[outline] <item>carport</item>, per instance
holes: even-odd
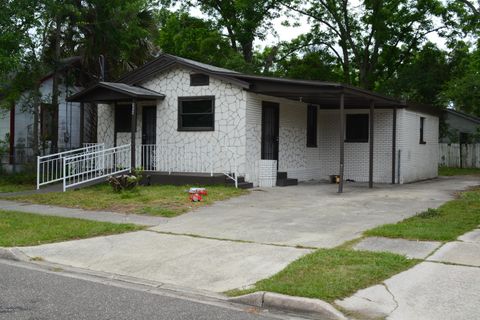
[[[375,109],[390,109],[393,115],[391,127],[392,131],[391,150],[391,183],[395,185],[396,179],[396,143],[397,121],[397,108],[407,108],[407,103],[366,90],[343,84],[326,82],[298,80],[231,74],[229,75],[247,81],[252,84],[249,90],[255,93],[271,96],[284,98],[320,106],[320,109],[330,109],[339,110],[340,123],[338,130],[340,152],[339,159],[339,170],[340,182],[338,186],[338,193],[343,192],[345,159],[345,109],[364,109],[369,108],[369,119],[374,119]],[[374,158],[374,121],[369,121],[369,188],[373,188]]]

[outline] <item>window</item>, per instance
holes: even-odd
[[[308,107],[307,114],[307,147],[317,147],[317,107],[313,105],[309,105]]]
[[[132,110],[131,105],[119,105],[115,106],[115,131],[118,132],[131,132],[132,112]]]
[[[368,142],[369,132],[369,118],[368,114],[348,114],[346,117],[346,137],[345,142]]]
[[[208,86],[209,84],[209,76],[204,74],[191,74],[190,77],[190,86]]]
[[[178,100],[178,131],[214,131],[214,97],[212,96],[203,97],[180,97]]]
[[[425,117],[420,117],[420,138],[419,143],[422,144],[426,144],[425,140],[424,139],[424,129],[425,121]]]

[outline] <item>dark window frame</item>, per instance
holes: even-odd
[[[114,108],[114,112],[115,132],[131,132],[132,128],[132,108],[131,104],[117,104]],[[119,112],[121,109],[122,113]]]
[[[318,107],[315,105],[308,105],[307,108],[307,148],[316,148],[318,145],[317,139],[318,133]]]
[[[420,117],[420,132],[419,144],[426,144],[424,132],[425,130],[425,123],[426,117]]]
[[[178,97],[178,114],[177,127],[177,131],[215,131],[215,96],[191,96],[189,97]],[[182,120],[182,116],[187,115],[205,115],[210,113],[212,116],[212,125],[207,127],[187,127],[183,126]],[[183,113],[183,102],[188,101],[202,101],[205,100],[210,100],[212,104],[212,112],[206,113]]]
[[[190,74],[190,86],[208,86],[209,84],[209,82],[210,76],[202,73],[193,73],[195,74]]]
[[[345,140],[343,141],[350,143],[368,143],[369,141],[370,118],[368,113],[354,113],[350,114],[346,114],[345,119]],[[366,128],[361,129],[365,135],[366,136],[358,137],[349,137],[349,130],[351,124],[350,119],[354,119],[355,118],[366,118],[367,121]]]

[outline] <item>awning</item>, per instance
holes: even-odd
[[[143,100],[163,100],[166,96],[161,93],[141,87],[128,85],[123,83],[99,82],[93,86],[77,93],[67,98],[67,101],[72,102],[103,102],[108,103],[116,101],[131,101],[132,99]]]

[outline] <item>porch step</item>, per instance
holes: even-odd
[[[286,172],[277,172],[277,179],[276,186],[281,186],[279,187],[287,186],[298,185],[298,179],[288,178],[288,173]]]
[[[238,183],[238,188],[245,189],[249,189],[253,188],[253,183],[247,182],[240,182],[242,183]]]
[[[277,179],[276,186],[282,187],[287,186],[299,185],[298,184],[298,180],[296,179],[291,178],[288,178],[284,179]]]
[[[287,172],[277,172],[277,180],[287,179]]]

